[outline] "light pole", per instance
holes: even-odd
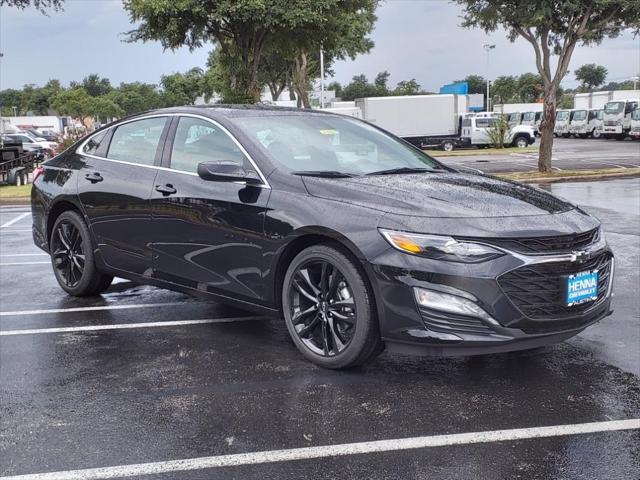
[[[497,46],[494,44],[484,44],[483,47],[487,53],[486,68],[486,102],[487,107],[486,109],[489,113],[491,108],[490,91],[489,68],[490,51]]]
[[[324,108],[324,59],[323,50],[321,46],[320,51],[320,109]]]

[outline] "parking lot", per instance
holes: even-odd
[[[48,258],[31,243],[29,208],[21,206],[0,207],[0,480],[19,475],[32,480],[84,478],[276,479],[289,478],[330,479],[640,479],[640,277],[640,180],[635,178],[602,182],[554,184],[544,188],[576,202],[602,220],[616,257],[614,314],[564,344],[531,351],[467,358],[404,357],[386,353],[369,366],[349,371],[325,371],[305,361],[293,345],[281,318],[266,318],[171,292],[119,281],[100,297],[80,299],[66,296],[56,284]],[[602,141],[560,139],[556,153],[574,149],[573,161],[585,163],[602,157],[613,162],[638,164],[638,143],[617,142],[615,159]],[[485,170],[475,157],[446,158]],[[531,163],[526,154],[508,162]]]
[[[557,170],[588,169],[594,169],[623,167],[627,168],[640,166],[640,142],[631,140],[619,141],[612,139],[594,139],[554,138],[553,168]],[[528,171],[537,169],[538,152],[522,153],[516,153],[507,154],[478,155],[468,156],[450,156],[441,158],[453,166],[463,166],[478,169],[488,173]],[[438,158],[438,151],[428,152]],[[534,145],[539,145],[540,140],[538,136]]]

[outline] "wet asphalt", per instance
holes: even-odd
[[[640,141],[628,139],[621,141],[613,139],[594,139],[554,138],[552,162],[554,169],[559,170],[612,168],[621,167],[627,168],[640,166]],[[487,173],[528,171],[537,170],[538,152],[482,155],[438,157],[439,151],[435,150],[427,152],[454,167],[466,167],[480,170]],[[535,145],[539,145],[540,140],[537,136]]]
[[[435,435],[640,418],[640,301],[637,291],[640,280],[640,178],[602,182],[555,184],[544,187],[578,203],[603,221],[616,258],[614,314],[564,344],[526,352],[463,358],[404,357],[386,353],[367,367],[344,372],[325,371],[305,361],[291,343],[282,320],[262,318],[213,324],[0,336],[0,478],[4,476],[272,450]],[[420,449],[208,469],[140,477],[147,479],[299,479],[640,479],[640,430],[631,430]],[[29,216],[7,226],[3,226],[29,210],[24,207],[1,207],[0,222],[0,331],[242,317],[252,314],[163,290],[118,281],[101,297],[86,299],[69,298],[57,287],[47,258],[31,244]],[[38,312],[42,310],[151,304],[155,306],[114,310]]]

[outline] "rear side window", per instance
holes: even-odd
[[[217,125],[202,119],[190,117],[180,117],[171,151],[171,168],[177,170],[196,173],[198,163],[212,161],[232,161],[247,169],[251,169],[249,162],[235,142]]]
[[[105,130],[91,137],[84,145],[82,150],[84,154],[91,155],[97,155],[99,150],[105,150],[100,148],[108,132]]]
[[[117,127],[114,132],[111,140],[107,156],[110,159],[123,161],[145,165],[153,165],[155,160],[160,138],[166,121],[166,117],[156,117],[130,122]]]

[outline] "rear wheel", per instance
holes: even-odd
[[[51,261],[56,278],[61,288],[71,295],[76,296],[87,296],[99,294],[108,288],[113,280],[113,276],[105,275],[98,271],[95,265],[88,228],[79,214],[73,211],[66,211],[57,218],[52,230],[50,242]]]
[[[453,151],[455,146],[453,142],[454,141],[446,140],[441,143],[441,147],[443,151],[448,151],[446,152]]]
[[[294,258],[288,269],[283,283],[282,304],[286,326],[296,346],[307,359],[323,367],[336,369],[357,366],[375,358],[384,348],[381,342],[372,294],[359,270],[352,260],[338,249],[328,245],[315,245],[304,250]]]

